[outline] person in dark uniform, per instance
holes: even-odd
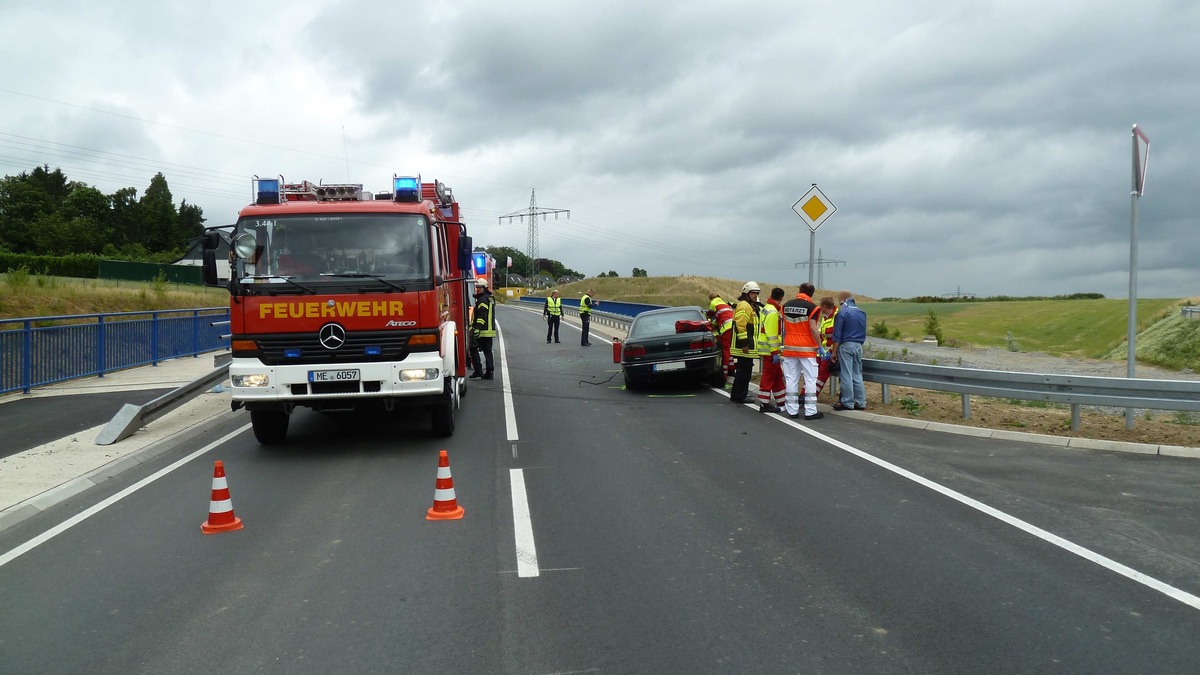
[[[471,357],[473,372],[469,375],[469,379],[477,379],[492,380],[494,369],[492,343],[497,333],[494,313],[495,307],[494,299],[485,279],[480,278],[475,281],[475,295],[476,303],[473,310],[473,318],[470,331],[476,348],[471,349]],[[479,349],[483,352],[483,364],[480,358]]]
[[[595,289],[589,289],[582,297],[579,304],[579,310],[582,326],[581,346],[590,346],[590,337],[589,333],[591,313],[594,307],[598,306],[600,302],[591,297],[595,294]]]
[[[559,343],[559,329],[562,313],[561,299],[557,290],[552,290],[550,295],[546,300],[546,304],[543,311],[544,318],[547,322],[547,335],[546,342],[550,344],[552,336],[555,343]]]

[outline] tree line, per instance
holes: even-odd
[[[45,165],[0,180],[0,253],[60,256],[71,254],[92,254],[105,258],[149,262],[171,262],[185,253],[189,240],[202,235],[205,221],[201,207],[183,200],[176,208],[166,179],[161,172],[155,175],[140,198],[135,187],[122,188],[109,195],[82,182],[70,180],[60,169]]]

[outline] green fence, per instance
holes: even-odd
[[[170,283],[194,285],[203,285],[202,276],[202,270],[201,266],[163,264],[102,260],[99,264],[99,278],[134,281],[153,281],[161,274],[165,275],[165,280]]]

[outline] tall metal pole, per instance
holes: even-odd
[[[810,229],[810,251],[808,269],[809,273],[808,278],[808,283],[813,283],[814,277],[814,270],[816,262],[815,243],[816,234],[815,231]]]
[[[1129,296],[1127,338],[1127,378],[1135,378],[1136,362],[1137,286],[1137,234],[1139,195],[1136,186],[1131,195],[1130,261],[1129,282]],[[1126,408],[1126,428],[1131,430],[1134,426],[1134,412],[1132,408]],[[1135,136],[1134,143],[1138,141]],[[1137,179],[1135,174],[1135,183]]]
[[[536,213],[537,211],[535,189],[531,189],[531,197],[529,209],[530,216],[529,220],[528,241],[527,247],[530,260],[529,279],[532,281],[537,275],[537,260],[539,251],[538,228]]]

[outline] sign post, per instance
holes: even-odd
[[[1149,150],[1149,138],[1135,123],[1132,128],[1132,179],[1131,202],[1130,253],[1129,288],[1127,339],[1127,378],[1135,378],[1136,362],[1137,266],[1137,230],[1139,201],[1144,192]],[[1134,412],[1132,408],[1126,408],[1126,429],[1132,429],[1134,425]]]
[[[808,226],[810,230],[809,247],[809,260],[808,265],[809,275],[808,282],[813,283],[814,269],[816,265],[816,250],[815,239],[816,231],[822,223],[829,219],[836,212],[837,208],[821,191],[814,182],[809,190],[791,208]]]

